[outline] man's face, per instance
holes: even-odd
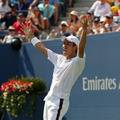
[[[86,14],[88,15],[88,19],[92,20],[94,18],[94,14],[90,13]]]
[[[16,11],[16,7],[11,7],[11,11]]]
[[[64,32],[66,32],[67,28],[68,27],[64,24],[61,24],[61,30]]]
[[[25,20],[24,16],[18,16],[17,19],[20,23],[24,22]]]
[[[112,24],[113,20],[113,18],[107,17],[106,16],[106,21],[109,25]]]
[[[100,27],[100,22],[94,22],[94,26],[97,28]]]
[[[101,1],[101,5],[104,5],[106,2],[106,0],[99,0]]]
[[[72,42],[67,41],[69,40],[64,40],[63,43],[63,47],[62,45],[63,49],[63,55],[67,57],[70,57],[70,59],[72,55],[76,52],[77,46],[74,46]]]

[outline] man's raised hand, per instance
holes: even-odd
[[[21,29],[28,38],[32,39],[34,37],[34,33],[32,29],[32,25],[27,23],[26,21],[25,24],[20,25],[23,27]]]

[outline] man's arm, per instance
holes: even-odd
[[[47,12],[46,13],[48,18],[50,14],[49,8],[47,3],[46,5],[45,3],[44,7],[46,8]]]
[[[32,0],[34,1],[30,4],[29,9],[30,10],[31,10],[33,6],[37,4],[39,0]]]
[[[83,20],[82,25],[82,32],[79,43],[78,48],[78,56],[81,58],[83,58],[84,54],[84,51],[86,43],[86,39],[87,29],[87,25],[88,19],[87,14]]]
[[[48,4],[49,8],[48,6],[49,10],[49,16],[47,17],[51,18],[54,13],[54,9],[52,5]]]
[[[95,1],[91,7],[91,8],[89,9],[94,11],[96,8],[96,4],[97,6],[98,1]]]
[[[26,25],[22,24],[22,30],[25,34],[31,41],[32,44],[42,53],[47,57],[48,57],[47,49],[45,45],[42,43],[41,42],[41,41],[37,39],[34,35],[34,33],[32,29],[32,27],[33,26],[29,25],[28,24],[26,21]]]

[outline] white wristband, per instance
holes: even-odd
[[[34,47],[38,42],[42,42],[36,37],[35,37],[31,39],[31,43],[33,44]]]

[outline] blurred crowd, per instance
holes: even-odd
[[[63,36],[68,36],[72,34],[73,35],[78,37],[81,36],[82,30],[82,24],[81,24],[84,17],[84,15],[79,15],[79,11],[72,10],[69,14],[69,19],[65,21],[60,21],[60,17],[64,17],[66,16],[67,8],[69,7],[73,7],[74,3],[74,0],[0,0],[0,35],[4,36],[0,41],[2,44],[7,43],[11,43],[11,42],[14,37],[18,37],[23,42],[30,42],[29,38],[26,37],[21,29],[21,24],[26,24],[26,22],[30,25],[31,23],[35,36],[37,37],[41,40],[46,40],[59,38]],[[87,34],[91,35],[94,34],[101,34],[107,32],[111,32],[120,31],[120,0],[117,1],[118,4],[116,6],[114,0],[96,0],[86,14],[87,15],[89,19],[88,24]],[[59,26],[55,29],[52,29],[51,30],[52,26]]]

